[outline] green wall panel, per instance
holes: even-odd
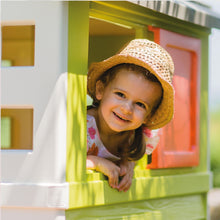
[[[144,220],[148,219],[155,220],[197,220],[206,219],[205,195],[188,195],[190,196],[178,197],[171,197],[163,199],[156,199],[139,201],[135,202],[131,202],[116,204],[112,205],[98,206],[94,208],[86,208],[70,210],[66,211],[66,220],[86,220],[90,219],[94,220],[98,219],[103,220],[114,220],[118,219],[129,220]]]
[[[75,182],[70,183],[69,189],[70,201],[69,208],[76,208],[102,205],[107,204],[105,205],[120,203],[142,200],[150,199],[163,198],[173,196],[180,196],[192,194],[206,193],[209,189],[209,175],[206,173],[197,173],[195,174],[175,175],[152,177],[147,177],[143,175],[140,177],[134,178],[132,184],[131,188],[126,192],[119,192],[115,189],[112,189],[109,185],[107,180],[103,179],[98,180],[97,176],[92,180],[90,176],[90,181],[82,182],[79,183]]]
[[[88,60],[88,51],[89,29],[89,3],[85,1],[75,2],[77,1],[70,1],[69,4],[68,45],[68,79],[67,102],[67,150],[66,173],[66,181],[71,182],[75,181],[77,182],[81,181],[85,181],[86,177],[86,107],[87,68]]]

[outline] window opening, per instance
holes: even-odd
[[[103,60],[117,53],[121,48],[124,44],[135,38],[135,29],[131,27],[132,28],[126,28],[123,26],[105,21],[100,19],[90,18],[89,21],[89,49],[88,66],[93,62],[98,62]],[[87,103],[88,105],[92,104],[92,100],[87,94]]]
[[[3,23],[1,28],[2,34],[2,67],[21,66],[34,66],[34,59],[35,37],[35,25],[25,25],[5,24]]]
[[[122,26],[120,26],[116,24],[101,20],[92,18],[90,18],[89,25],[89,66],[91,62],[98,62],[111,56],[115,54],[121,49],[124,44],[135,38],[135,29],[133,28],[126,28]]]
[[[4,149],[12,150],[17,149],[33,149],[33,107],[31,106],[10,106],[6,105],[8,106],[1,106],[1,148]]]

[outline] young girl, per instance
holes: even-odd
[[[88,108],[87,115],[87,169],[93,169],[101,172],[108,177],[109,185],[121,191],[127,191],[131,186],[135,161],[141,158],[146,153],[151,154],[153,150],[152,141],[159,138],[148,129],[156,129],[161,127],[170,122],[173,116],[174,91],[171,84],[174,68],[173,62],[169,54],[159,45],[151,41],[144,39],[135,39],[128,44],[121,52],[101,62],[92,64],[89,69],[88,78],[88,93],[93,99],[93,105]]]

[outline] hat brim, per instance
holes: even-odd
[[[173,116],[174,108],[174,90],[172,84],[171,84],[165,80],[158,74],[156,70],[155,70],[147,63],[137,58],[127,55],[125,55],[117,54],[101,62],[91,64],[88,72],[87,91],[90,96],[94,99],[95,97],[95,89],[97,80],[98,80],[103,73],[114,66],[115,66],[122,63],[130,63],[138,65],[143,67],[147,69],[153,74],[155,75],[160,82],[162,86],[163,90],[163,98],[158,108],[152,116],[147,122],[147,123],[144,125],[150,129],[157,129],[162,127],[172,120]]]

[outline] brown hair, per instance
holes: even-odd
[[[99,80],[106,86],[114,79],[119,70],[124,69],[133,71],[139,73],[143,74],[147,80],[157,83],[162,87],[160,82],[154,74],[153,74],[148,70],[143,67],[130,63],[121,63],[109,69],[100,76],[100,77],[97,81]],[[135,129],[135,135],[134,142],[129,146],[125,149],[123,147],[121,154],[121,155],[129,160],[138,160],[144,155],[146,148],[145,143],[143,143],[142,128],[142,126],[138,127],[140,128]],[[163,95],[162,95],[160,100],[157,104],[157,105],[153,107],[151,114],[152,114],[152,116],[159,106],[162,100]],[[98,106],[100,102],[96,99],[93,101],[93,105]],[[162,91],[163,93],[163,88]]]

